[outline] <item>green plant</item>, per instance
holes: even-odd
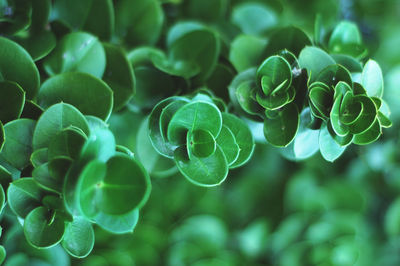
[[[396,99],[397,71],[390,72],[389,93],[383,93],[387,56],[375,57],[376,48],[362,21],[339,20],[339,7],[335,1],[310,1],[307,11],[302,1],[187,0],[0,0],[0,229],[0,263],[6,259],[6,265],[86,264],[70,258],[87,258],[88,265],[164,265],[167,260],[169,265],[253,265],[254,259],[271,252],[273,258],[256,263],[293,265],[299,261],[309,264],[362,264],[369,260],[362,256],[374,245],[361,246],[368,235],[368,223],[360,218],[369,215],[361,202],[375,197],[371,192],[379,182],[389,182],[394,191],[385,187],[378,191],[390,199],[400,186],[396,180],[398,157],[389,133],[384,146],[378,141],[384,129],[392,126],[389,105],[397,118]],[[400,231],[396,214],[399,205],[397,200],[389,205],[385,219],[386,235],[396,235]],[[340,178],[344,172],[366,178],[366,185]],[[364,169],[372,169],[382,175],[386,181],[371,181]],[[339,178],[329,182],[318,177],[326,174],[326,168]],[[143,227],[128,237],[121,235],[135,231],[141,213]],[[295,164],[281,159],[273,147],[278,147],[281,155],[290,161],[306,160]],[[385,35],[393,54],[392,36],[399,36],[392,33]],[[372,149],[382,151],[386,159],[377,158]],[[266,214],[255,208],[268,202]],[[344,162],[343,172],[337,169],[336,159]],[[390,203],[377,200],[381,209]],[[391,6],[380,2],[385,13]],[[319,150],[324,161],[314,156]],[[211,215],[199,215],[210,209]],[[237,229],[233,237],[227,233]]]

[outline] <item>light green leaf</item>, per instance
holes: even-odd
[[[383,82],[383,77],[381,69],[378,63],[371,59],[365,64],[362,74],[361,79],[361,83],[366,90],[367,91],[367,95],[371,97],[376,96],[374,97],[382,98],[383,94],[384,85]]]

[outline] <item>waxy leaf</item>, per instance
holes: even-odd
[[[63,179],[50,173],[49,167],[49,163],[44,163],[33,170],[32,175],[33,179],[37,182],[38,185],[44,189],[52,192],[59,193],[62,191],[62,188],[64,181]]]
[[[134,210],[126,214],[122,215],[114,215],[106,214],[102,212],[98,213],[95,219],[96,224],[106,230],[115,234],[119,234],[132,233],[138,221],[139,217],[139,213],[138,209],[134,209]]]
[[[0,84],[0,121],[5,124],[10,121],[14,120],[20,117],[24,105],[25,99],[25,92],[17,83],[8,81],[2,81]]]
[[[109,85],[113,92],[113,96],[114,102],[113,109],[118,110],[124,107],[129,100],[131,99],[135,92],[135,78],[132,66],[129,62],[123,50],[117,46],[111,44],[103,43],[106,55],[106,68],[104,73],[103,80]]]
[[[237,71],[240,72],[256,66],[261,63],[262,57],[263,52],[266,46],[266,40],[252,35],[240,35],[235,38],[231,44],[229,55],[229,60],[234,66]]]
[[[335,28],[330,37],[329,42],[329,50],[333,53],[343,54],[347,54],[356,57],[361,57],[365,56],[367,51],[363,45],[362,41],[362,37],[360,32],[356,24],[352,22],[348,21],[341,21]]]
[[[319,141],[318,143],[319,135],[319,130],[313,129],[309,127],[312,122],[312,119],[309,108],[304,108],[300,115],[300,122],[297,134],[294,140],[293,144],[294,155],[296,159],[300,160],[308,158],[315,154],[319,148]]]
[[[76,127],[71,126],[66,128],[62,130],[53,138],[49,144],[48,151],[48,160],[51,160],[56,157],[60,156],[64,156],[68,157],[72,159],[78,159],[81,153],[82,148],[87,138],[83,131]]]
[[[26,98],[31,99],[35,97],[39,89],[39,74],[38,70],[31,57],[23,48],[14,42],[3,37],[0,37],[0,74],[1,80],[6,80],[16,82],[26,93]]]
[[[277,30],[270,36],[268,44],[266,49],[267,55],[272,55],[278,53],[279,50],[285,49],[291,52],[296,56],[298,56],[304,47],[311,45],[311,40],[304,31],[296,27],[292,26],[281,28]]]
[[[238,102],[243,109],[244,110],[248,113],[255,115],[262,112],[264,110],[256,100],[257,90],[255,83],[252,81],[242,82],[237,88],[236,91],[236,97]]]
[[[45,191],[41,188],[38,185],[32,178],[22,178],[12,182],[9,186],[7,192],[7,198],[8,204],[11,209],[14,213],[20,217],[25,218],[28,214],[30,212],[37,207],[41,206],[41,201],[45,194]]]
[[[298,59],[299,60],[299,64],[301,68],[306,68],[308,73],[309,77],[311,83],[315,81],[320,73],[323,69],[330,65],[334,65],[336,63],[331,56],[324,51],[317,47],[307,46],[301,52]]]
[[[137,208],[140,208],[146,202],[150,192],[151,187],[149,177],[142,167],[133,159],[127,155],[118,154],[111,158],[105,163],[95,160],[87,165],[79,177],[78,192],[78,202],[83,213],[90,218],[94,218],[99,211],[112,215],[124,215]]]
[[[48,162],[48,148],[42,148],[35,151],[31,154],[30,161],[34,168],[35,166],[35,168],[47,162]]]
[[[371,143],[377,140],[380,136],[382,134],[380,124],[379,126],[379,121],[380,120],[376,119],[370,128],[359,134],[354,135],[353,143],[359,145],[366,145]]]
[[[199,129],[203,130],[207,130],[215,137],[217,137],[221,129],[222,125],[222,117],[220,112],[216,106],[207,102],[200,101],[196,102],[192,102],[187,104],[178,110],[172,118],[169,124],[168,129],[168,139],[171,143],[178,144],[182,144],[186,143],[186,131],[193,131]]]
[[[383,81],[383,77],[381,69],[376,61],[370,59],[365,65],[363,71],[362,70],[361,82],[365,89],[366,89],[367,93],[368,96],[372,97],[374,96],[380,98],[383,96],[383,87],[384,89]]]
[[[239,155],[237,159],[228,167],[235,168],[243,165],[249,160],[253,153],[255,147],[254,140],[253,136],[249,128],[245,122],[241,119],[231,114],[225,112],[222,113],[223,123],[234,135],[236,144],[239,146]],[[227,159],[231,158],[227,155]],[[224,150],[223,146],[220,147]]]
[[[95,239],[93,228],[90,222],[89,222],[82,217],[75,217],[72,222],[66,225],[65,233],[62,241],[62,245],[68,253],[74,257],[83,258],[87,256],[92,250],[94,245]]]
[[[199,129],[200,130],[189,131],[187,135],[187,146],[189,158],[191,158],[192,153],[195,156],[200,158],[207,157],[211,155],[215,152],[216,148],[216,141],[212,134],[208,131]]]
[[[49,54],[56,46],[56,38],[52,31],[45,30],[41,30],[37,32],[31,32],[28,36],[21,38],[22,37],[17,37],[16,41],[25,49],[27,50],[33,59],[33,60],[37,61],[43,58]],[[38,0],[33,2],[39,2]],[[40,2],[45,2],[44,0]]]
[[[273,95],[280,92],[281,90],[286,91],[287,88],[291,86],[292,78],[291,68],[289,64],[283,57],[279,56],[271,56],[266,59],[260,66],[257,70],[257,79],[265,95],[270,96],[268,95]]]
[[[82,32],[74,32],[64,36],[52,53],[47,57],[44,63],[44,68],[50,76],[66,72],[82,72],[90,74],[98,78],[102,77],[105,70],[106,62],[106,58],[104,49],[96,37],[90,34]]]
[[[34,102],[30,100],[25,100],[25,103],[20,117],[22,118],[26,118],[36,120],[38,120],[44,110],[38,105]]]
[[[30,119],[18,119],[8,123],[4,126],[5,140],[3,148],[0,153],[9,164],[18,169],[21,170],[27,166],[30,162],[30,158],[32,151],[32,144],[33,134],[36,122]]]
[[[267,116],[264,122],[264,134],[267,141],[272,145],[279,147],[284,147],[291,143],[296,135],[299,125],[299,113],[296,105],[292,103],[285,106],[281,109],[276,111],[271,111],[270,110],[271,114]]]
[[[58,103],[48,108],[42,115],[38,121],[33,135],[33,146],[34,150],[47,147],[49,146],[51,140],[61,131],[65,128],[72,126],[79,128],[87,135],[89,134],[89,127],[87,122],[84,116],[73,106],[69,104],[63,103]]]
[[[117,3],[115,7],[116,19],[116,34],[125,40],[130,46],[151,45],[156,43],[161,33],[161,31],[164,21],[164,13],[162,10],[161,3],[156,0],[122,0]]]
[[[269,30],[276,26],[278,22],[278,18],[276,12],[268,6],[261,3],[242,3],[244,4],[237,5],[233,8],[232,17],[231,19],[233,24],[239,27],[243,33],[253,35],[260,35],[264,34]]]
[[[232,164],[239,158],[239,155],[242,150],[240,150],[239,146],[236,142],[235,136],[234,135],[230,129],[225,125],[223,125],[221,129],[221,131],[216,140],[218,145],[221,149],[225,155],[228,163],[228,165],[231,169]]]
[[[24,233],[29,244],[37,248],[48,248],[54,246],[60,242],[64,234],[65,229],[65,225],[63,220],[58,217],[57,213],[53,214],[48,211],[46,207],[38,207],[29,213],[25,219],[24,224]],[[51,216],[56,215],[53,217]]]
[[[4,145],[5,135],[3,123],[2,123],[0,119],[0,152],[1,152]]]
[[[91,160],[96,159],[100,161],[105,162],[115,154],[116,144],[114,136],[110,130],[106,129],[98,128],[99,129],[92,130],[90,135],[84,144],[81,150],[81,161],[89,162]]]
[[[186,98],[171,97],[166,99],[165,99],[157,104],[153,109],[149,117],[148,123],[149,135],[150,140],[153,146],[157,152],[166,157],[173,158],[173,150],[177,147],[167,142],[161,131],[161,122],[160,120],[161,114],[167,106],[175,101],[183,100]]]
[[[38,96],[38,101],[40,105],[46,108],[56,103],[63,102],[73,105],[80,110],[83,114],[96,116],[104,120],[107,120],[111,113],[113,105],[113,93],[109,86],[103,81],[85,73],[64,73],[50,78],[43,83]]]
[[[342,146],[337,143],[332,137],[326,125],[326,124],[321,127],[319,134],[319,147],[321,154],[326,161],[332,162],[334,161],[342,155],[346,148],[346,146]]]
[[[226,179],[228,172],[228,165],[227,160],[225,156],[220,147],[217,147],[214,153],[208,157],[202,158],[192,156],[189,160],[187,152],[185,147],[181,146],[175,150],[174,155],[174,159],[180,172],[191,182],[195,184],[195,185],[208,187],[212,186],[216,186],[222,183]]]

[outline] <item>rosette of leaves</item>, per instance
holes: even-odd
[[[257,69],[249,69],[238,74],[230,85],[230,95],[234,104],[240,107],[253,120],[264,122],[264,134],[267,141],[271,144],[278,147],[285,147],[283,154],[290,159],[304,159],[310,157],[319,150],[324,158],[329,161],[333,161],[339,157],[350,143],[365,145],[376,141],[382,133],[382,128],[392,126],[388,116],[390,112],[386,103],[382,100],[383,90],[383,81],[381,69],[375,61],[370,60],[363,66],[362,62],[356,58],[361,56],[348,52],[353,42],[343,40],[346,47],[335,51],[342,53],[331,55],[316,46],[306,46],[299,51],[298,59],[291,51],[284,50],[267,58]],[[345,35],[352,30],[340,24],[337,31],[346,31]],[[354,51],[362,49],[357,46]]]
[[[166,38],[166,52],[155,48],[145,49],[131,56],[131,60],[137,64],[139,62],[149,62],[157,69],[169,75],[180,77],[188,80],[190,79],[197,84],[202,85],[211,75],[215,69],[220,52],[220,41],[216,32],[210,28],[197,22],[180,22],[171,27]]]
[[[2,155],[9,164],[19,169],[32,165],[31,176],[26,177],[26,170],[8,186],[7,197],[9,207],[22,221],[25,236],[29,244],[37,248],[48,248],[60,243],[69,254],[76,257],[86,257],[94,246],[93,223],[113,233],[121,233],[132,232],[138,220],[138,211],[145,203],[149,195],[151,186],[148,174],[127,148],[115,144],[114,136],[101,119],[93,116],[84,116],[75,106],[65,103],[58,103],[45,110],[37,122],[27,119],[19,119],[12,123],[21,124],[21,129],[27,128],[24,143],[6,141]],[[20,153],[21,157],[16,155],[17,150],[26,151]]]
[[[254,147],[253,136],[244,121],[226,111],[225,106],[217,99],[203,93],[199,93],[193,97],[186,97],[176,96],[165,99],[155,106],[150,115],[148,124],[149,136],[153,146],[158,153],[175,161],[178,169],[190,182],[200,186],[215,186],[220,184],[226,179],[229,169],[238,167],[246,163],[252,154]]]

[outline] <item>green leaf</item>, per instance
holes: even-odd
[[[359,134],[354,135],[353,143],[359,145],[366,145],[371,143],[377,140],[380,136],[382,134],[380,126],[379,121],[380,120],[376,119],[370,128]]]
[[[356,24],[352,22],[348,21],[341,21],[335,28],[330,37],[329,42],[329,49],[332,53],[347,54],[356,57],[362,57],[366,55],[366,50],[362,42],[362,37],[360,32]]]
[[[17,83],[8,81],[2,81],[0,84],[0,120],[5,124],[10,121],[14,120],[20,117],[24,105],[25,99],[25,93],[21,87]]]
[[[365,64],[362,74],[361,79],[361,83],[366,90],[367,91],[367,95],[371,97],[376,96],[374,97],[382,98],[383,94],[383,90],[384,86],[383,81],[383,77],[381,69],[378,63],[371,59]]]
[[[84,116],[73,106],[69,104],[63,103],[60,103],[53,105],[46,110],[39,119],[36,126],[33,136],[33,146],[34,150],[42,148],[48,147],[52,138],[65,128],[72,126],[79,128],[87,135],[89,134],[89,129],[88,124]]]
[[[162,113],[168,105],[178,100],[183,100],[186,98],[180,97],[182,98],[174,97],[169,98],[165,99],[158,103],[153,109],[149,117],[148,126],[148,130],[149,138],[155,150],[160,154],[166,157],[173,158],[173,153],[175,146],[169,143],[164,137],[161,131],[161,123],[160,118]],[[170,122],[170,117],[169,120]]]
[[[65,225],[63,220],[59,218],[56,213],[54,218],[50,217],[53,215],[44,207],[38,207],[29,213],[26,218],[24,222],[24,233],[29,244],[37,248],[48,248],[54,246],[60,242],[64,234],[65,229]]]
[[[136,209],[124,215],[114,215],[106,214],[102,212],[98,213],[95,219],[96,224],[97,224],[104,229],[115,234],[119,234],[132,233],[138,221],[139,217],[139,213],[138,209]]]
[[[1,121],[0,119],[0,152],[1,152],[4,145],[5,137],[4,127],[2,122]]]
[[[114,15],[113,4],[111,0],[88,0],[83,2],[79,0],[57,0],[53,2],[51,18],[63,21],[69,28],[76,29],[81,29],[85,31],[90,32],[102,39],[108,40],[111,36],[114,26]]]
[[[50,55],[45,58],[44,65],[45,71],[51,76],[62,73],[69,72],[82,72],[90,74],[98,78],[102,77],[105,70],[106,62],[106,58],[104,49],[98,39],[94,36],[90,34],[82,32],[74,32],[64,36]]]
[[[48,148],[43,148],[35,151],[31,154],[30,161],[33,167],[35,167],[35,168],[47,162],[48,162]]]
[[[355,121],[351,124],[349,126],[351,133],[356,134],[362,133],[366,130],[371,127],[375,120],[377,115],[377,112],[376,107],[374,103],[370,98],[366,96],[359,95],[354,97],[355,101],[357,101],[361,103],[362,107],[361,113],[360,114]]]
[[[277,111],[270,111],[274,113],[272,113],[265,118],[264,125],[264,134],[267,141],[272,145],[279,147],[284,147],[291,143],[295,136],[298,130],[299,124],[299,115],[298,110],[296,105],[291,103],[285,106],[281,109]]]
[[[18,119],[8,123],[4,126],[5,140],[3,148],[0,153],[7,161],[10,164],[14,167],[21,170],[30,164],[30,158],[32,151],[32,140],[35,126],[36,122],[32,120],[28,119]]]
[[[170,122],[168,126],[168,139],[171,143],[176,144],[182,144],[186,143],[186,132],[200,129],[203,130],[207,130],[216,138],[221,130],[222,124],[222,118],[221,113],[218,108],[214,105],[207,102],[199,101],[189,103],[182,107],[175,113]]]
[[[207,157],[211,155],[215,152],[216,148],[216,141],[212,134],[208,131],[199,129],[201,130],[199,130],[189,131],[187,135],[187,147],[189,158],[190,158],[192,154],[197,157],[202,158]]]
[[[1,165],[0,166],[0,184],[3,188],[5,190],[7,189],[12,180],[12,174],[6,168]]]
[[[160,36],[164,21],[164,14],[160,2],[156,0],[122,0],[117,3],[115,7],[116,19],[116,34],[131,46],[152,45],[156,43]]]
[[[186,11],[189,16],[200,20],[212,22],[224,18],[227,12],[229,5],[229,0],[191,0],[188,4]]]
[[[59,193],[62,191],[62,187],[64,182],[64,180],[58,177],[51,174],[49,170],[49,163],[45,163],[35,168],[32,172],[32,176],[39,186],[46,190],[57,193]]]
[[[260,3],[241,3],[243,4],[237,5],[233,8],[232,15],[231,19],[233,24],[239,27],[243,33],[253,35],[261,35],[265,34],[269,30],[270,30],[278,24],[278,18],[276,12],[267,5]]]
[[[257,70],[257,76],[258,84],[260,84],[264,94],[268,96],[281,91],[286,91],[286,89],[290,87],[292,80],[292,75],[291,68],[289,64],[283,57],[279,56],[270,56],[263,62]]]
[[[301,112],[300,117],[300,122],[297,134],[294,140],[294,154],[296,159],[300,160],[308,158],[315,154],[319,148],[318,137],[319,139],[319,130],[309,128],[310,123],[312,122],[311,119],[310,109],[306,108]]]
[[[42,84],[38,97],[39,104],[45,108],[60,102],[64,102],[73,105],[80,110],[83,114],[96,116],[104,120],[108,119],[111,113],[113,106],[113,92],[107,84],[101,80],[94,77],[88,74],[82,73],[65,73],[63,74],[57,75],[48,79]]]
[[[336,63],[331,56],[319,48],[310,46],[306,46],[301,52],[298,59],[299,61],[299,66],[302,68],[306,68],[310,78],[310,83],[314,82],[317,78],[320,72],[325,68],[330,65],[334,65]]]
[[[321,128],[319,134],[319,147],[321,154],[326,161],[332,162],[334,161],[342,155],[346,148],[346,146],[342,146],[337,143],[332,137],[325,123]]]
[[[185,98],[174,98],[174,100],[165,107],[162,111],[160,117],[159,125],[162,137],[164,141],[168,141],[167,137],[168,133],[168,126],[174,114],[182,107],[189,102],[189,100]]]
[[[9,186],[7,192],[7,201],[9,206],[13,212],[21,218],[25,218],[31,211],[37,207],[41,206],[41,201],[45,194],[45,191],[39,187],[37,183],[31,178],[22,178],[12,182]]]
[[[125,106],[133,96],[135,92],[135,77],[132,66],[129,62],[123,50],[118,46],[106,43],[103,43],[106,55],[106,68],[104,73],[103,80],[109,85],[113,92],[114,105],[113,108],[115,110],[119,110]]]
[[[329,87],[335,87],[337,83],[341,81],[347,83],[351,88],[353,83],[350,72],[347,69],[340,65],[329,65],[321,71],[316,79],[318,81],[323,83]]]
[[[186,147],[182,146],[176,149],[174,153],[174,159],[180,172],[191,182],[196,185],[208,187],[220,185],[226,179],[228,172],[228,167],[227,160],[225,156],[220,147],[217,146],[216,150],[213,154],[208,157],[200,158],[193,156],[189,159],[187,152]]]
[[[39,74],[38,70],[31,57],[23,48],[14,42],[3,37],[0,37],[0,74],[1,80],[5,80],[12,81],[18,83],[26,93],[26,98],[31,99],[35,97],[39,89]]]
[[[239,155],[237,159],[228,167],[232,168],[236,168],[245,164],[251,157],[253,153],[255,147],[254,140],[252,133],[247,125],[243,120],[233,115],[226,112],[222,113],[223,123],[234,135],[236,144],[239,146]],[[229,156],[226,158],[229,159]]]
[[[1,213],[5,205],[5,195],[4,190],[2,185],[0,185],[0,211]]]
[[[168,50],[168,56],[169,62],[171,62],[177,67],[181,68],[182,77],[189,78],[196,75],[196,81],[202,82],[208,78],[215,69],[220,51],[220,42],[216,33],[210,29],[200,24],[193,26],[194,22],[182,22],[184,23],[179,23],[172,27],[168,34],[167,40]],[[197,69],[199,73],[193,72],[189,73],[187,66]]]
[[[80,176],[77,191],[78,202],[84,215],[89,218],[95,218],[98,212],[102,212],[106,214],[115,215],[123,215],[128,213],[137,208],[142,207],[147,200],[151,189],[150,180],[143,168],[137,161],[126,155],[118,154],[111,158],[105,163],[95,160],[88,164],[82,172]]]
[[[41,30],[37,32],[32,32],[27,36],[21,37],[17,37],[16,40],[23,48],[27,50],[33,59],[33,60],[37,61],[43,58],[49,54],[56,46],[56,38],[52,31],[46,30]],[[39,1],[34,1],[37,2]]]
[[[83,161],[88,162],[91,160],[96,159],[105,162],[115,154],[116,144],[114,136],[109,129],[103,129],[99,128],[92,131],[81,150],[81,156],[80,160]]]
[[[254,81],[246,81],[248,82],[243,82],[237,87],[236,92],[236,97],[238,102],[242,108],[244,110],[248,113],[255,115],[262,112],[263,108],[260,106],[256,100],[256,93],[257,89],[254,83]]]
[[[4,261],[6,257],[6,248],[5,250],[4,246],[0,246],[0,263],[1,265]]]
[[[363,69],[361,63],[356,59],[348,55],[338,54],[331,54],[332,58],[336,61],[336,63],[341,65],[345,67],[348,71],[352,73],[355,72],[362,72]]]
[[[93,229],[91,223],[86,220],[82,217],[75,217],[74,220],[66,225],[65,233],[62,241],[62,245],[67,252],[72,256],[78,258],[83,258],[87,256],[92,251],[95,241],[95,237]]]
[[[287,26],[289,27],[284,27],[277,30],[270,36],[268,45],[266,49],[267,55],[277,54],[280,50],[285,49],[291,52],[296,56],[298,56],[304,47],[311,45],[311,40],[304,31],[296,27],[292,26]]]
[[[382,113],[383,112],[378,111],[378,117],[381,127],[386,128],[388,128],[392,126],[392,123],[390,119]]]
[[[230,129],[225,125],[223,125],[221,129],[221,131],[216,140],[218,145],[221,149],[225,155],[229,168],[239,157],[240,149],[238,143],[237,145],[235,137],[234,135]]]
[[[56,157],[60,156],[64,156],[68,157],[72,159],[78,159],[81,153],[82,148],[87,138],[84,132],[80,129],[76,127],[72,126],[63,129],[55,135],[52,139],[49,144],[48,151],[48,159],[49,161]]]
[[[239,35],[232,41],[229,53],[229,60],[233,65],[238,72],[243,71],[252,67],[255,67],[261,63],[263,53],[267,43],[266,40],[252,35]]]

